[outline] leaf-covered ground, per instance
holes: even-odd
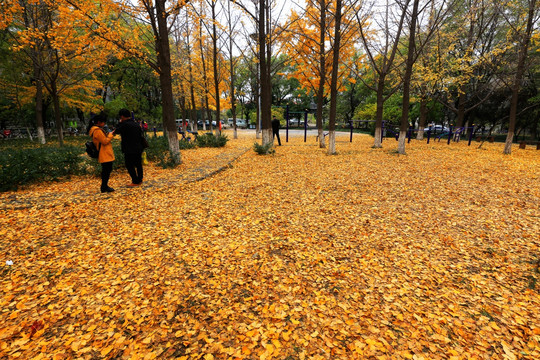
[[[351,145],[346,136],[338,139],[338,156],[329,156],[310,139],[294,138],[276,150],[275,156],[259,156],[250,150],[222,171],[199,181],[183,180],[182,174],[222,154],[250,147],[254,140],[246,135],[242,140],[231,140],[224,149],[200,149],[183,151],[184,165],[171,171],[147,167],[147,185],[137,189],[122,189],[128,178],[126,173],[114,174],[111,185],[120,189],[111,195],[97,195],[98,179],[86,177],[0,196],[0,358],[40,359],[403,359],[540,359],[540,151],[515,148],[511,156],[502,155],[502,144],[479,144],[408,143],[406,157],[395,154],[396,141],[386,140],[383,149],[371,149],[371,137],[357,135]],[[39,199],[39,204],[23,207],[12,206],[13,199]]]

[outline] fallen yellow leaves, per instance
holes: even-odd
[[[370,149],[371,139],[356,137],[352,145],[338,138],[338,156],[329,156],[313,144],[293,139],[277,149],[275,156],[260,157],[249,151],[228,169],[199,182],[145,187],[118,195],[94,196],[82,202],[56,200],[47,206],[2,211],[0,218],[0,252],[4,256],[0,270],[0,358],[87,359],[460,359],[540,359],[540,276],[534,266],[540,257],[540,156],[535,150],[516,151],[510,156],[503,156],[496,144],[485,144],[485,149],[468,148],[466,144],[410,143],[407,156],[399,156],[386,149]],[[66,197],[75,197],[97,179],[76,179],[61,184]],[[186,163],[221,156],[219,150],[199,149],[182,154]],[[149,169],[149,177],[175,178],[187,167],[171,170]],[[16,194],[23,197],[46,196],[46,189],[32,189]],[[253,138],[230,142],[227,147],[252,145]]]

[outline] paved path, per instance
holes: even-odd
[[[133,189],[123,188],[117,188],[115,192],[107,194],[101,194],[93,188],[74,191],[68,194],[64,191],[48,191],[36,193],[30,192],[14,192],[0,194],[0,211],[5,210],[17,210],[34,208],[39,209],[49,207],[75,204],[103,199],[103,196],[119,197],[131,194]],[[172,176],[162,177],[145,181],[141,187],[143,189],[150,188],[154,191],[180,185],[199,181],[209,177],[227,168],[237,159],[251,149],[251,147],[242,146],[235,147],[208,160],[198,163],[182,172]]]

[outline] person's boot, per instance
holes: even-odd
[[[102,187],[101,189],[101,193],[107,193],[116,191],[111,187],[107,186],[106,187]]]

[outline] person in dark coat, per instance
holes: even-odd
[[[125,165],[132,180],[132,183],[127,186],[131,187],[139,186],[142,183],[143,177],[142,154],[144,149],[142,138],[144,136],[143,131],[140,125],[132,119],[130,111],[126,109],[120,109],[119,114],[120,122],[113,134],[119,134],[121,137],[121,149],[125,158]]]
[[[280,135],[279,137],[280,122],[274,115],[271,124],[272,124],[273,138],[273,139],[277,136],[279,146],[281,146]]]

